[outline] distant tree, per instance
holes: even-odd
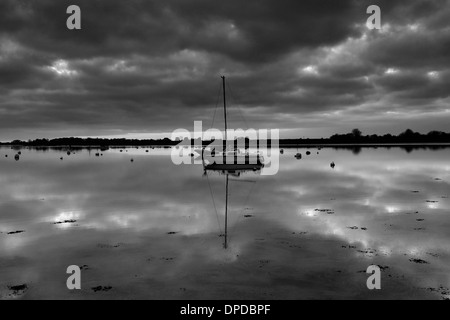
[[[355,138],[360,138],[362,135],[362,133],[359,129],[355,128],[357,129],[353,129],[352,132],[352,133]]]
[[[403,136],[410,137],[414,135],[414,131],[410,130],[412,129],[407,129],[406,131],[400,134],[400,136]]]

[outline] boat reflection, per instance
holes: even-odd
[[[256,180],[242,179],[245,175],[247,173],[253,172],[259,175],[261,172],[262,166],[258,165],[251,167],[242,167],[238,169],[222,169],[224,168],[216,169],[210,166],[204,165],[204,171],[203,176],[207,178],[209,185],[209,174],[217,174],[226,176],[225,183],[225,214],[224,235],[223,233],[224,241],[223,246],[226,250],[228,247],[228,216],[229,184],[230,181],[256,183]],[[213,197],[212,190],[210,195]],[[214,198],[213,200],[214,206],[215,206]],[[217,214],[217,210],[215,207],[216,212]],[[230,176],[232,177],[230,180]]]

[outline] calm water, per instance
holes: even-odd
[[[450,149],[405,151],[401,149],[362,149],[359,155],[347,150],[322,149],[318,155],[316,150],[299,160],[294,159],[295,149],[287,150],[280,157],[280,172],[275,176],[262,176],[252,172],[238,177],[230,177],[230,190],[228,224],[228,249],[224,249],[225,176],[218,174],[203,175],[202,165],[174,166],[168,149],[115,149],[103,152],[103,157],[95,157],[96,151],[81,150],[69,156],[63,151],[40,151],[23,149],[20,161],[14,161],[15,151],[4,147],[0,152],[0,299],[18,298],[109,299],[119,298],[178,299],[265,299],[418,298],[441,299],[449,297],[450,279]],[[368,275],[364,272],[372,263],[382,266],[382,290],[369,291],[366,286]],[[82,291],[69,291],[66,287],[68,265],[82,265]],[[329,167],[332,160],[337,164],[334,170]],[[97,286],[103,286],[105,290],[93,291]],[[10,289],[25,284],[26,288]]]

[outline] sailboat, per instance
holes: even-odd
[[[243,151],[234,147],[234,140],[233,143],[233,147],[229,149],[225,149],[222,151],[213,150],[212,154],[215,159],[221,159],[221,161],[212,163],[206,163],[204,156],[204,148],[202,154],[203,165],[205,170],[253,170],[255,171],[261,169],[264,165],[264,158],[258,153],[252,153],[247,150]],[[225,133],[225,141],[227,141],[227,114],[226,91],[226,81],[225,76],[222,76],[223,96],[224,119]]]
[[[244,172],[259,172],[264,166],[264,158],[258,153],[251,153],[247,151],[242,151],[236,148],[232,148],[234,149],[215,152],[214,157],[222,157],[222,163],[205,163],[204,152],[202,152],[203,165],[204,169],[204,175],[208,176],[208,172],[217,172],[226,176],[225,201],[225,212],[224,243],[223,245],[226,250],[228,247],[228,215],[229,181],[230,181],[229,177],[239,178]],[[226,87],[225,76],[222,76],[224,117],[225,127],[225,140],[227,140],[227,120]],[[232,163],[227,163],[227,159],[233,159]]]

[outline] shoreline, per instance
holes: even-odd
[[[362,144],[354,143],[312,143],[286,144],[280,143],[278,148],[341,148],[368,148],[401,147],[414,147],[418,148],[425,147],[441,147],[445,148],[450,147],[450,143],[360,143]],[[19,149],[26,148],[32,149],[41,148],[60,148],[83,149],[96,149],[107,148],[111,149],[130,148],[169,148],[178,146],[178,144],[156,144],[134,145],[133,144],[127,145],[28,145],[6,144],[0,144],[0,148],[15,148]],[[201,147],[199,146],[193,145],[193,147]]]

